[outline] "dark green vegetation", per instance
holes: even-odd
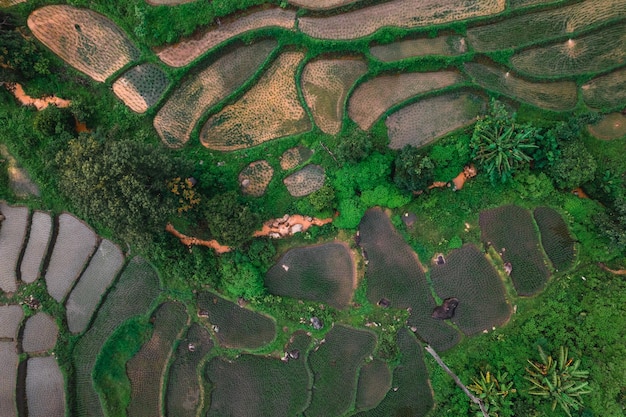
[[[279,259],[275,265],[268,270],[265,280],[265,285],[269,293],[277,295],[322,302],[339,309],[346,307],[351,300],[356,278],[355,274],[356,270],[350,251],[346,246],[339,243],[329,243],[322,245],[291,249]]]
[[[391,388],[391,373],[387,364],[383,360],[375,359],[362,366],[360,370],[356,396],[355,408],[358,410],[367,410],[377,406]]]
[[[159,60],[151,48],[181,39],[196,31],[225,25],[257,10],[251,7],[262,3],[294,11],[298,8],[277,0],[218,0],[154,7],[142,0],[110,1],[69,0],[70,4],[93,9],[113,20],[142,52],[138,60],[99,84],[68,66],[39,42],[25,25],[28,13],[55,0],[32,0],[0,10],[0,81],[19,81],[34,98],[50,94],[72,100],[70,108],[39,111],[18,105],[9,91],[0,86],[0,140],[41,188],[41,197],[18,200],[10,188],[6,161],[0,158],[0,195],[12,205],[77,214],[101,235],[118,243],[131,257],[140,254],[159,270],[161,282],[150,264],[133,260],[116,280],[84,335],[70,335],[65,320],[66,308],[49,297],[42,279],[30,285],[19,281],[15,294],[0,293],[0,303],[18,304],[33,296],[42,302],[41,310],[56,318],[61,331],[54,353],[65,376],[68,415],[125,415],[132,391],[125,368],[153,333],[149,313],[159,304],[172,300],[185,305],[203,339],[216,341],[210,352],[185,350],[184,324],[161,386],[166,411],[176,404],[190,404],[194,412],[169,409],[169,414],[231,415],[305,415],[311,399],[313,354],[309,345],[319,343],[331,329],[344,325],[363,332],[366,325],[377,337],[351,387],[346,415],[462,417],[474,412],[467,398],[428,356],[424,368],[420,344],[426,339],[442,350],[462,338],[453,326],[429,317],[438,294],[438,269],[427,261],[443,252],[453,276],[466,272],[494,280],[494,266],[514,313],[504,327],[467,337],[441,355],[467,385],[484,373],[507,375],[508,394],[499,415],[565,417],[566,411],[530,393],[533,384],[525,378],[529,360],[538,361],[537,345],[551,354],[566,345],[588,375],[590,393],[580,397],[583,403],[572,416],[624,416],[626,357],[624,326],[626,291],[623,277],[602,269],[623,270],[626,245],[626,193],[624,185],[626,138],[600,142],[585,129],[600,114],[624,109],[624,66],[607,55],[594,60],[592,40],[623,54],[623,0],[510,0],[498,15],[411,29],[385,27],[368,37],[347,41],[314,40],[296,29],[262,28],[222,42],[183,68],[170,68]],[[347,89],[348,99],[357,86],[383,74],[455,71],[465,78],[462,84],[407,99],[386,110],[369,131],[362,131],[344,114],[339,135],[323,134],[319,129],[234,152],[209,151],[198,143],[200,126],[211,116],[240,98],[261,79],[279,54],[294,49],[305,54],[294,81],[303,107],[314,120],[301,98],[301,71],[311,59],[359,56],[368,72]],[[368,250],[369,264],[357,256],[358,281],[350,306],[341,310],[313,301],[270,295],[264,285],[265,274],[291,249],[341,240],[349,245],[365,211],[377,205],[393,210],[374,224],[395,237],[379,238],[391,246],[383,254]],[[245,44],[253,48],[262,40],[278,46],[239,83],[198,114],[197,126],[181,126],[190,131],[190,142],[176,151],[164,149],[152,121],[191,75]],[[462,128],[420,149],[390,150],[385,118],[403,108],[464,91],[490,102],[492,111],[474,127]],[[113,83],[145,63],[159,68],[169,85],[153,105],[142,116],[131,111],[110,92]],[[467,49],[456,56],[420,56],[384,63],[371,56],[370,47],[408,39],[425,41],[449,35],[465,38]],[[323,168],[328,179],[321,190],[301,199],[290,196],[282,181],[293,172],[280,170],[281,154],[299,145],[312,150],[307,162]],[[480,234],[479,213],[506,212],[511,204],[533,214],[519,241],[486,248]],[[250,237],[263,221],[295,212],[318,217],[336,216],[332,224],[280,241]],[[265,159],[276,172],[263,197],[242,196],[237,176],[250,162]],[[232,244],[235,251],[219,256],[204,247],[187,248],[162,230],[168,221],[185,234]],[[170,387],[182,387],[177,370],[184,352],[190,356],[184,370],[201,392],[186,403]],[[425,190],[433,180],[448,182],[473,161],[479,173],[456,192],[448,188]],[[461,330],[484,324],[463,310],[476,299],[464,294],[455,321]],[[320,14],[298,9],[298,17],[340,14],[376,4],[378,0],[367,0]],[[221,325],[194,315],[216,296]],[[543,247],[533,245],[531,255],[510,253],[533,233]],[[497,220],[500,232],[522,233],[516,216]],[[464,278],[460,283],[477,282],[493,300],[502,287]],[[449,115],[433,104],[429,116],[445,124]],[[499,297],[498,310],[486,327],[505,316],[507,305]],[[381,372],[380,380],[363,393],[373,368]],[[91,132],[76,134],[73,118],[86,122]],[[276,358],[296,349],[301,355],[285,364]],[[337,365],[320,361],[315,369],[330,374]],[[312,340],[303,335],[289,346],[289,334],[310,330]],[[413,226],[402,224],[406,211],[417,214]],[[502,273],[505,261],[513,263],[512,281]],[[578,185],[591,199],[581,199],[569,192]],[[313,331],[309,318],[320,317],[325,327]],[[392,302],[388,309],[375,305],[384,296]],[[394,377],[392,384],[383,376],[386,365]],[[419,126],[421,133],[443,128],[438,126]],[[528,72],[532,77],[513,71],[513,63]],[[521,298],[523,283],[534,296]],[[184,186],[189,176],[198,181],[193,187]],[[454,259],[459,254],[468,255],[467,264]],[[418,342],[405,325],[416,328]],[[23,305],[28,318],[35,310]],[[20,370],[28,359],[20,355]]]

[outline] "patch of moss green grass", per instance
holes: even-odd
[[[108,416],[117,416],[122,417],[126,415],[126,409],[130,401],[131,386],[126,371],[126,363],[140,350],[141,346],[150,339],[153,327],[146,317],[135,317],[121,324],[101,348],[92,376],[104,408]]]

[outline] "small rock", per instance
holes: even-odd
[[[323,324],[321,320],[317,317],[312,317],[310,320],[311,323],[314,329],[319,330],[323,328]]]

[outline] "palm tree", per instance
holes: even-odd
[[[527,360],[531,367],[526,369],[528,375],[524,378],[531,382],[532,386],[527,393],[547,398],[552,400],[552,410],[555,410],[557,404],[571,417],[570,408],[577,411],[582,404],[582,396],[591,392],[587,380],[589,371],[583,370],[579,370],[580,360],[575,360],[568,357],[568,348],[561,346],[557,362],[550,356],[546,355],[540,346],[538,346],[541,362]]]

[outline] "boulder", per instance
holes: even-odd
[[[452,318],[459,303],[457,298],[452,297],[444,300],[441,306],[435,307],[431,316],[433,318],[443,320]]]

